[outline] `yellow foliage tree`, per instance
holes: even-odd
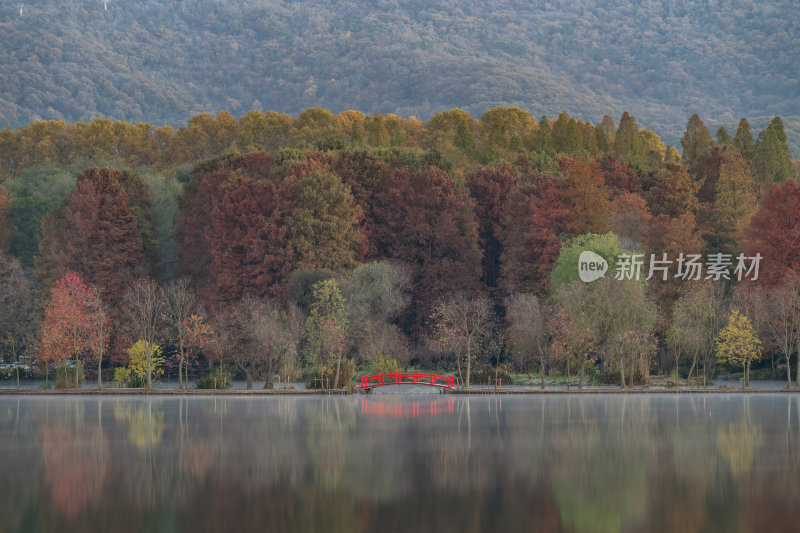
[[[716,353],[718,361],[744,365],[743,388],[749,387],[749,373],[751,362],[762,356],[761,343],[756,334],[750,319],[745,315],[734,309],[731,314],[727,324],[721,331],[716,341]]]
[[[155,344],[149,345],[146,341],[139,339],[132,347],[127,350],[130,360],[128,367],[131,373],[132,377],[138,381],[141,379],[146,379],[148,374],[147,355],[148,352],[152,354],[151,360],[152,374],[155,378],[164,374],[164,358],[162,354],[162,348]]]

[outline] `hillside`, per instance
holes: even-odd
[[[613,2],[493,0],[477,3],[460,0],[392,1],[315,0],[305,2],[188,0],[178,3],[144,0],[127,2],[75,1],[34,0],[24,3],[21,17],[16,2],[0,6],[0,123],[17,127],[38,119],[88,120],[98,115],[130,121],[181,124],[198,112],[225,109],[238,116],[251,109],[279,109],[293,114],[313,105],[337,111],[350,108],[426,118],[434,112],[458,105],[477,116],[494,105],[516,104],[535,114],[557,115],[564,108],[580,118],[597,122],[605,112],[617,118],[624,109],[632,112],[642,125],[658,131],[667,142],[677,143],[690,113],[696,110],[708,124],[724,124],[745,116],[800,116],[800,54],[800,23],[795,2],[760,3],[739,0],[714,6],[707,0],[656,3],[627,0]]]

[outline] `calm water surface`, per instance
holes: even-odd
[[[797,531],[800,515],[800,396],[792,394],[728,394],[552,395],[468,397],[432,394],[331,397],[0,397],[0,531],[277,531],[284,532],[437,531],[561,531],[584,532],[645,531]]]

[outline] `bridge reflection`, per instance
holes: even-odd
[[[455,411],[453,398],[414,402],[411,405],[406,402],[393,402],[379,401],[364,399],[361,400],[361,415],[401,418],[434,417],[440,414],[451,414]]]

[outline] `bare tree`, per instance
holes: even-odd
[[[247,297],[241,301],[222,310],[216,315],[214,321],[217,334],[217,342],[213,350],[218,353],[220,361],[228,360],[241,370],[245,377],[248,389],[252,389],[254,380],[257,375],[266,370],[266,378],[265,389],[272,388],[275,369],[280,368],[285,371],[293,370],[300,340],[303,333],[303,316],[295,306],[291,306],[286,312],[272,300]]]
[[[796,277],[789,277],[782,284],[769,288],[749,284],[741,286],[737,292],[737,299],[742,309],[751,320],[760,338],[764,340],[771,352],[778,351],[785,357],[787,376],[787,388],[792,385],[790,360],[800,333],[800,280]],[[800,363],[797,370],[800,372]]]
[[[494,318],[491,301],[488,297],[481,295],[474,296],[464,293],[457,293],[443,300],[433,311],[431,316],[434,332],[434,344],[443,349],[450,350],[456,353],[460,373],[460,357],[463,352],[466,358],[466,374],[464,382],[466,388],[469,389],[472,357],[472,352],[476,336],[490,333],[494,324]]]
[[[545,370],[548,336],[548,310],[535,295],[526,293],[517,293],[506,300],[507,336],[512,349],[515,353],[522,357],[524,362],[530,360],[539,361],[541,377],[540,387],[545,390]]]
[[[34,294],[32,281],[25,276],[19,261],[0,252],[0,347],[6,360],[13,360],[16,364],[16,375],[17,385],[19,389],[19,371],[20,357],[29,350],[30,346],[34,343],[37,329],[37,322],[34,311]]]
[[[183,278],[172,282],[165,289],[167,317],[171,328],[177,338],[179,351],[179,363],[178,368],[179,388],[184,388],[184,367],[186,370],[186,385],[188,389],[188,365],[186,365],[186,353],[189,322],[189,318],[198,312],[198,304],[197,297],[187,278]]]
[[[163,330],[164,322],[164,292],[157,282],[151,279],[138,279],[129,287],[124,298],[124,312],[130,332],[135,338],[145,341],[147,347],[145,355],[147,362],[147,389],[152,388],[152,370],[153,348],[157,343]]]

